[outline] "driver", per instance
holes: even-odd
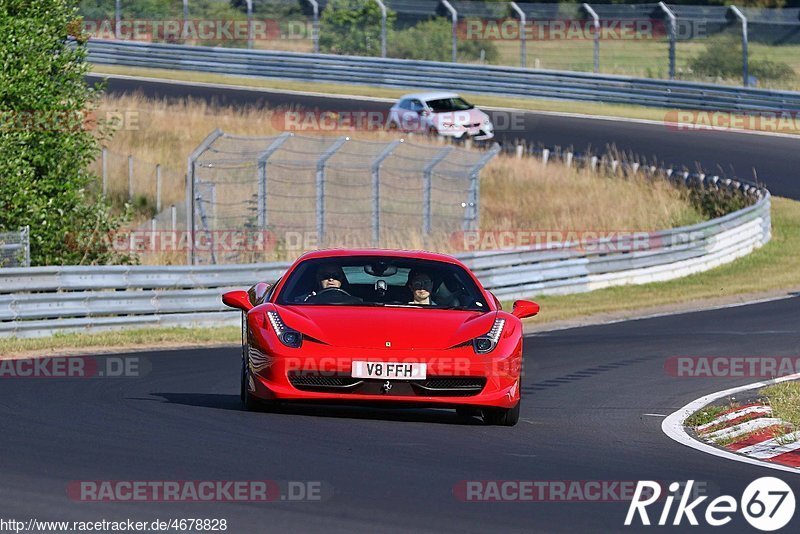
[[[316,296],[318,291],[329,289],[342,289],[342,286],[346,279],[345,278],[344,273],[340,266],[330,263],[319,265],[316,272],[316,278],[318,289],[305,296],[304,301],[308,300],[312,297]]]
[[[424,272],[412,270],[409,275],[407,286],[408,286],[412,293],[413,300],[408,304],[423,305],[437,305],[432,299],[431,294],[433,287],[433,282],[431,276]]]

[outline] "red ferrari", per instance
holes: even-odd
[[[325,250],[302,255],[275,284],[257,283],[247,291],[231,291],[222,296],[224,304],[243,311],[243,351],[241,377],[241,397],[246,409],[260,409],[286,401],[385,403],[455,408],[461,415],[481,415],[485,423],[512,426],[519,420],[522,355],[522,319],[537,314],[540,306],[530,301],[515,301],[512,313],[502,311],[500,303],[461,262],[450,256],[424,252],[372,250]]]

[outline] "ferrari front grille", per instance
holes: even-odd
[[[334,388],[349,388],[359,384],[361,380],[346,376],[335,376],[311,374],[295,373],[288,376],[290,383],[295,387],[299,389]]]

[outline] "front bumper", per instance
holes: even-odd
[[[327,348],[305,342],[302,348],[257,355],[254,361],[252,348],[249,362],[252,376],[251,395],[266,400],[292,400],[359,403],[399,403],[415,405],[497,407],[512,408],[520,399],[519,386],[522,348],[521,340],[501,353],[500,346],[488,355],[474,355],[471,346],[421,355],[421,351],[350,350],[348,356],[337,356]],[[350,371],[354,360],[408,363],[427,363],[427,378],[419,380],[391,380],[352,378]]]

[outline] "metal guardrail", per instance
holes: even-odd
[[[275,281],[288,266],[288,262],[263,264],[204,266],[102,266],[14,268],[0,271],[0,336],[37,337],[59,332],[91,331],[158,326],[217,326],[238,324],[240,312],[231,312],[221,304],[220,293],[231,287],[245,288],[260,280]],[[635,284],[667,280],[710,269],[745,255],[768,242],[771,236],[770,197],[767,191],[750,189],[749,193],[759,198],[754,204],[731,214],[695,225],[647,234],[647,246],[614,251],[607,240],[530,249],[468,253],[459,256],[476,274],[485,286],[502,300],[541,294],[577,293],[614,285]]]
[[[572,72],[536,70],[510,67],[364,57],[216,48],[149,43],[89,40],[89,61],[99,64],[195,71],[221,74],[298,80],[305,82],[335,82],[405,88],[454,90],[478,94],[489,94],[510,97],[535,97],[688,109],[704,109],[734,112],[770,111],[775,112],[800,110],[800,92],[768,90],[697,83]]]

